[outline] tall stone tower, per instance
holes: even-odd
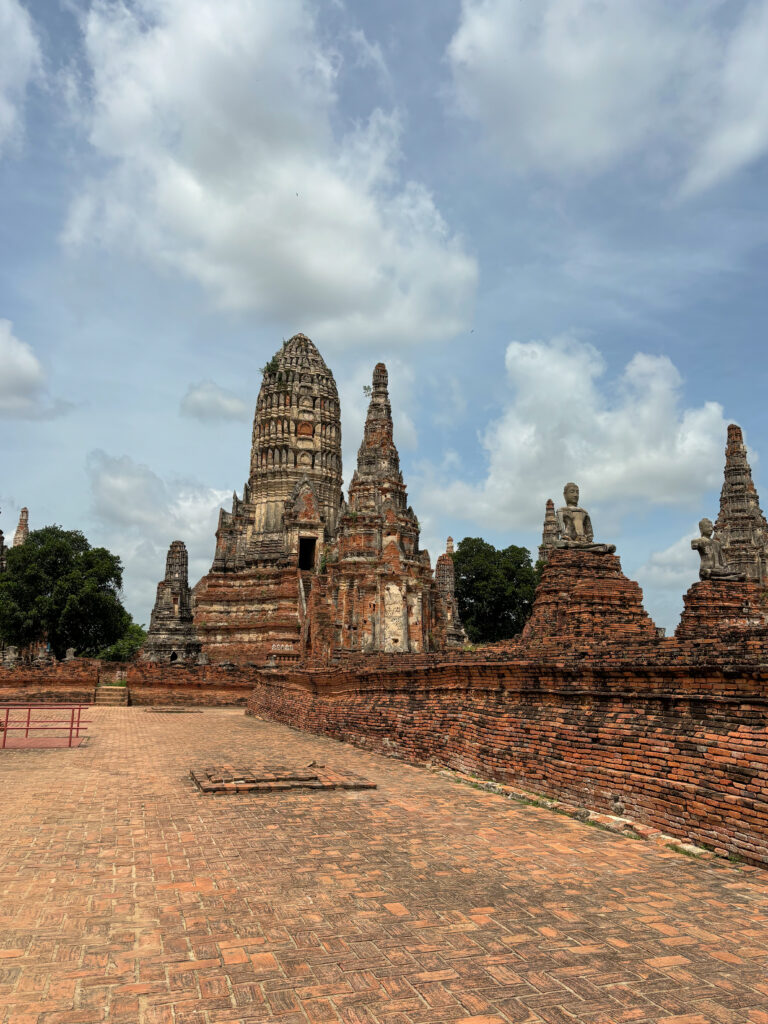
[[[241,498],[235,493],[231,511],[221,511],[212,570],[193,588],[194,627],[204,659],[217,664],[287,664],[304,658],[315,662],[331,661],[341,652],[421,652],[441,649],[462,636],[460,623],[454,623],[433,579],[428,552],[419,550],[419,523],[409,503],[394,439],[386,366],[380,362],[374,369],[365,429],[346,503],[341,492],[341,431],[338,395],[333,376],[310,339],[300,333],[287,341],[265,367],[254,418],[249,476]]]
[[[20,515],[18,524],[14,535],[13,546],[15,547],[23,545],[29,537],[29,513],[27,507],[20,509]]]
[[[158,585],[156,601],[151,616],[148,636],[140,655],[141,660],[188,663],[196,661],[201,646],[195,632],[191,607],[191,596],[188,580],[188,555],[186,547],[181,540],[172,541],[167,555],[165,577]]]
[[[324,562],[327,547],[334,538],[342,499],[341,427],[338,395],[334,378],[311,339],[298,333],[283,345],[264,368],[253,425],[249,476],[241,498],[234,494],[231,512],[221,511],[216,537],[216,550],[211,571],[194,587],[194,622],[205,656],[216,662],[263,662],[267,659],[298,660],[307,623],[307,607],[313,582],[312,572]]]
[[[419,523],[409,503],[394,439],[386,366],[379,362],[373,372],[370,402],[356,468],[349,489],[348,502],[340,517],[337,546],[330,552],[324,601],[332,608],[337,630],[332,644],[344,650],[399,652],[420,652],[430,649],[434,623],[436,592],[427,551],[419,551]]]
[[[545,514],[542,535],[542,541],[538,553],[538,559],[543,565],[547,562],[552,549],[555,547],[559,536],[559,529],[553,499],[547,499],[545,510]]]
[[[456,647],[465,645],[468,639],[460,618],[459,608],[455,592],[455,568],[453,559],[454,547],[453,537],[447,537],[446,551],[437,558],[435,569],[435,580],[438,594],[443,604],[443,615],[446,646]]]
[[[231,513],[221,511],[213,571],[231,571],[259,564],[296,565],[311,570],[319,559],[326,540],[334,534],[340,505],[342,472],[340,409],[335,379],[310,339],[299,333],[286,342],[265,367],[254,418],[249,477],[241,500],[235,493]]]
[[[407,493],[399,463],[399,455],[393,439],[393,423],[388,388],[388,374],[384,363],[378,363],[373,372],[370,402],[362,440],[358,453],[357,467],[350,482],[347,515],[383,517],[386,523],[382,536],[377,539],[377,551],[381,550],[388,537],[397,537],[405,555],[412,556],[418,549],[419,525],[413,510],[408,506]],[[345,554],[342,543],[339,554]]]
[[[754,485],[741,430],[736,424],[728,426],[724,478],[720,499],[720,509],[715,525],[715,535],[721,543],[724,562],[731,568],[744,575],[747,580],[766,582],[766,560],[768,556],[768,524],[760,507],[759,499]]]

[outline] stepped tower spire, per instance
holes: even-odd
[[[194,662],[200,651],[200,645],[194,629],[191,602],[191,593],[188,582],[188,554],[185,544],[181,540],[172,541],[167,555],[165,577],[158,585],[156,601],[152,611],[147,639],[141,653],[141,659],[148,661],[167,661],[171,663]]]
[[[341,629],[338,641],[341,647],[354,650],[421,651],[428,649],[433,625],[435,588],[427,551],[419,551],[419,522],[410,507],[394,440],[387,371],[384,363],[378,363],[373,372],[369,407],[356,468],[349,488],[348,503],[339,520],[338,542],[328,569]]]
[[[25,507],[20,510],[19,521],[14,535],[13,546],[16,547],[23,545],[29,537],[29,510]]]
[[[547,499],[546,503],[541,545],[539,547],[538,558],[541,563],[547,563],[551,549],[555,547],[559,536],[559,528],[553,499]]]
[[[231,513],[221,512],[213,570],[231,571],[258,564],[290,564],[303,558],[302,568],[309,568],[316,563],[323,544],[335,531],[341,500],[342,471],[340,410],[336,381],[312,341],[301,333],[286,341],[264,368],[253,424],[249,477],[241,500],[235,494]],[[306,543],[300,553],[302,536]]]
[[[453,538],[449,536],[447,540],[446,551],[437,558],[435,569],[435,580],[438,593],[443,603],[444,611],[446,640],[447,646],[453,647],[462,646],[466,643],[468,638],[461,622],[459,610],[455,592],[455,569],[453,560],[454,546]]]
[[[725,458],[724,480],[720,498],[720,509],[715,525],[715,535],[720,543],[725,564],[748,580],[765,581],[768,538],[768,524],[760,507],[759,498],[753,481],[741,428],[732,423],[728,428]]]
[[[349,506],[352,511],[379,510],[386,505],[401,514],[415,518],[408,508],[407,493],[400,468],[399,455],[393,439],[393,423],[388,388],[388,376],[385,364],[379,362],[374,369],[370,397],[363,438],[358,453],[357,467],[353,475],[349,490]]]
[[[400,475],[399,457],[393,438],[393,426],[391,406],[388,390],[388,374],[385,364],[378,362],[373,372],[370,401],[365,424],[364,435],[358,453],[357,476],[367,479],[389,477],[396,477]]]

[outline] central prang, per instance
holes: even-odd
[[[301,660],[328,661],[338,652],[425,653],[465,642],[455,605],[452,575],[443,574],[439,588],[433,576],[428,553],[419,547],[419,521],[409,504],[394,438],[386,366],[379,362],[374,369],[364,434],[346,501],[342,492],[340,404],[334,376],[310,338],[298,333],[288,340],[265,365],[253,425],[249,476],[240,498],[235,492],[231,511],[220,510],[212,570],[194,587],[192,626],[184,622],[187,644],[180,656],[176,624],[165,607],[175,594],[164,583],[158,596],[166,602],[153,618],[145,657],[151,660],[179,657],[217,663],[279,664]]]

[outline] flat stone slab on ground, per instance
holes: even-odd
[[[90,745],[73,750],[11,750],[0,753],[0,1024],[508,1024],[708,1024],[768,1024],[768,873],[689,857],[452,781],[436,773],[267,722],[246,718],[241,710],[212,709],[196,715],[150,715],[137,708],[93,708]],[[309,765],[312,761],[377,781],[375,790],[286,791],[276,799],[206,799],[189,779],[189,766]]]
[[[232,793],[285,791],[291,789],[330,790],[339,789],[352,790],[375,789],[376,784],[358,776],[322,765],[314,765],[305,767],[263,766],[255,768],[237,768],[226,765],[191,770],[190,775],[203,793],[219,795]]]

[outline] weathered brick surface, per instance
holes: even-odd
[[[533,610],[519,640],[520,652],[531,656],[536,652],[551,650],[555,656],[573,648],[581,648],[594,657],[604,645],[622,645],[654,642],[657,638],[657,630],[642,604],[642,592],[638,584],[624,576],[618,556],[578,549],[554,548],[550,552],[537,589]]]
[[[0,759],[4,787],[0,834],[0,1021],[7,1024],[215,1024],[276,1021],[280,1024],[566,1024],[765,1022],[768,1011],[768,892],[762,873],[692,861],[672,851],[608,834],[538,808],[522,806],[396,761],[219,709],[193,715],[150,715],[139,709],[95,709],[91,745],[72,751],[9,752]],[[188,775],[192,753],[216,764],[226,759],[330,763],[377,782],[376,791],[273,794],[211,798],[199,794]]]
[[[721,642],[738,637],[753,638],[765,644],[768,639],[768,593],[764,587],[754,581],[738,582],[706,580],[695,582],[684,596],[684,609],[675,635],[677,639],[684,641],[695,640],[709,642],[716,652]]]
[[[12,703],[24,701],[55,701],[73,703],[90,703],[93,699],[99,676],[100,667],[105,663],[87,659],[76,659],[71,661],[41,665],[18,665],[12,668],[0,668],[0,702]]]
[[[518,641],[452,657],[449,664],[439,655],[347,654],[333,668],[313,670],[286,667],[262,674],[253,666],[177,666],[143,663],[126,667],[74,661],[51,670],[50,680],[42,668],[0,673],[0,694],[17,700],[21,694],[84,700],[87,687],[123,674],[133,704],[244,704],[253,685],[250,708],[259,714],[417,761],[433,761],[550,793],[598,809],[610,810],[618,799],[634,818],[661,830],[768,864],[768,671],[764,664],[765,639],[748,608],[762,609],[762,591],[753,583],[700,583],[690,590],[682,625],[675,639],[660,639],[644,610],[639,587],[624,577],[615,556],[555,548],[546,567],[529,626]],[[719,633],[706,628],[707,615],[720,622]],[[321,628],[329,636],[334,623],[327,617]],[[309,601],[322,596],[319,584]]]
[[[118,680],[126,683],[132,704],[171,704],[213,706],[245,705],[254,680],[254,669],[247,667],[166,665],[142,662],[127,664],[109,663],[94,659],[76,659],[72,661],[41,667],[20,666],[9,669],[0,668],[0,702],[40,701],[47,702],[93,702],[98,684],[109,684]]]
[[[263,664],[271,658],[297,660],[301,653],[301,622],[298,611],[300,604],[298,571],[294,568],[265,567],[245,568],[237,572],[210,572],[195,586],[195,625],[206,655],[212,662],[239,663],[251,662]]]
[[[610,810],[618,797],[632,816],[662,830],[768,865],[768,668],[732,673],[716,667],[694,669],[671,666],[517,663],[481,665],[456,663],[412,669],[261,672],[248,707],[253,713],[417,762],[434,762],[556,795],[599,809]]]

